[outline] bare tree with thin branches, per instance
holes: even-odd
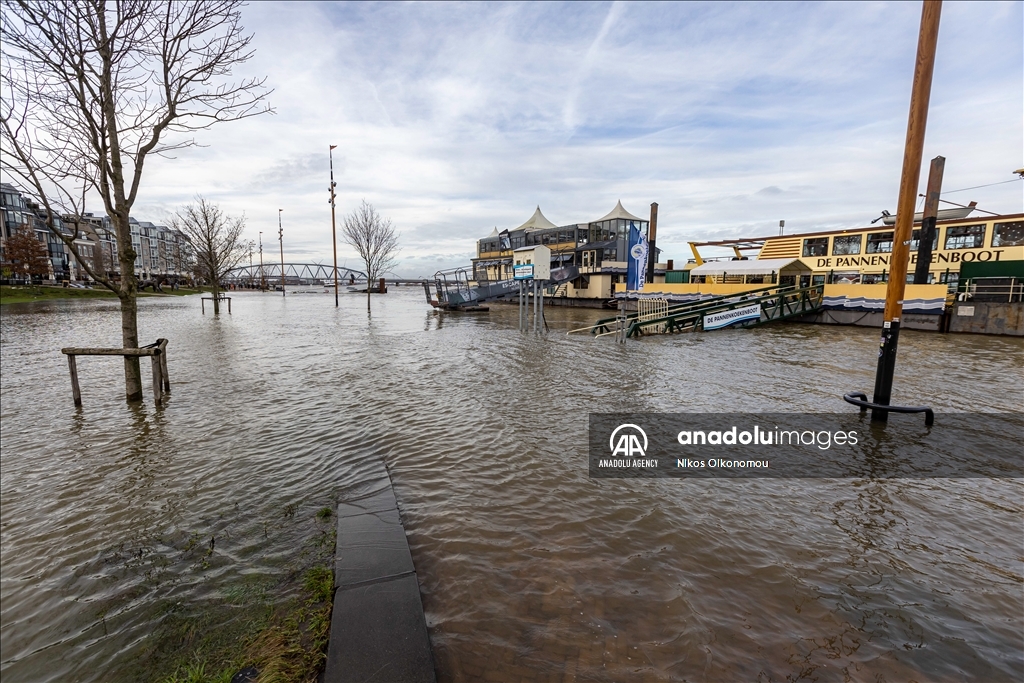
[[[0,170],[45,209],[47,226],[67,247],[88,274],[120,297],[123,347],[138,347],[137,290],[129,215],[140,191],[145,162],[150,155],[162,155],[197,144],[191,134],[219,122],[236,120],[272,111],[266,103],[265,79],[253,78],[230,84],[224,78],[253,55],[251,36],[242,28],[239,0],[6,0],[0,13],[0,145]],[[100,272],[80,254],[75,243],[79,231],[64,235],[57,223],[61,216],[83,216],[87,199],[99,196],[116,235],[120,281]],[[127,400],[142,399],[141,375],[138,358],[124,358]]]
[[[363,261],[367,278],[367,310],[371,307],[370,298],[372,283],[376,283],[382,275],[394,268],[397,262],[398,248],[398,236],[390,219],[382,218],[371,204],[363,200],[360,207],[344,218],[342,233],[344,241],[354,248]]]
[[[188,205],[178,212],[172,222],[172,227],[180,232],[185,238],[195,259],[197,271],[211,283],[214,313],[219,315],[219,303],[220,283],[229,271],[238,266],[248,253],[248,243],[242,241],[241,237],[245,226],[245,216],[235,218],[225,215],[219,207],[200,196],[197,204]]]

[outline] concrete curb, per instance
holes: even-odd
[[[417,578],[389,476],[383,464],[379,463],[379,477],[382,487],[358,498],[338,503],[338,528],[335,562],[335,593],[324,683],[361,683],[375,681],[394,683],[435,683],[434,669]]]

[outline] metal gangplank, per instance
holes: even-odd
[[[476,283],[470,279],[469,274],[465,268],[456,268],[438,272],[434,275],[434,293],[436,293],[436,301],[431,295],[429,282],[423,284],[427,300],[433,307],[447,310],[472,310],[484,302],[515,296],[519,294],[519,282],[511,279],[492,282]]]
[[[755,320],[742,320],[727,327],[752,327],[811,314],[819,310],[822,303],[824,285],[802,287],[774,285],[737,294],[719,296],[669,307],[662,315],[629,314],[624,320],[626,337],[634,337],[654,333],[676,333],[704,330],[704,317],[758,304],[762,307],[760,317]],[[614,317],[600,320],[593,325],[573,332],[588,331],[596,337],[615,333],[619,318]]]

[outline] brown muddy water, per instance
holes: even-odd
[[[550,335],[519,334],[514,306],[475,315],[438,314],[428,309],[420,289],[402,288],[374,299],[371,318],[360,295],[345,296],[338,311],[330,295],[236,294],[231,315],[201,315],[197,297],[140,299],[141,338],[167,337],[173,394],[165,408],[125,405],[119,360],[80,358],[84,408],[74,409],[62,346],[118,346],[117,304],[102,300],[5,306],[0,321],[2,475],[0,493],[2,675],[4,682],[162,680],[157,655],[174,621],[186,614],[205,629],[227,629],[256,605],[283,600],[325,533],[314,512],[359,490],[368,460],[382,457],[390,468],[417,571],[440,681],[795,681],[991,681],[1024,679],[1024,487],[1019,480],[591,480],[586,466],[588,412],[842,412],[842,392],[872,389],[877,330],[799,325],[633,340],[622,348],[609,340],[563,334],[603,313],[548,307]],[[930,334],[903,332],[894,402],[931,403],[939,412],[1022,410],[1024,340]]]

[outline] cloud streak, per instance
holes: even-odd
[[[539,205],[555,224],[594,220],[621,200],[632,213],[644,214],[652,201],[660,202],[659,241],[670,257],[685,258],[685,240],[772,233],[785,218],[788,232],[861,225],[895,205],[920,12],[918,4],[610,4],[392,4],[256,3],[245,8],[244,20],[255,33],[256,56],[241,75],[268,75],[278,115],[222,125],[200,135],[202,147],[149,166],[135,215],[145,221],[202,194],[234,213],[246,212],[251,230],[276,230],[277,208],[284,208],[286,258],[327,259],[331,253],[327,147],[334,143],[340,215],[366,198],[402,232],[402,272],[466,263],[491,228],[515,227]],[[925,154],[947,156],[945,185],[955,189],[1003,180],[1023,164],[1021,3],[945,3]],[[995,212],[1022,211],[1021,186],[1010,184],[955,195]],[[338,253],[351,260],[355,255],[342,245]]]

